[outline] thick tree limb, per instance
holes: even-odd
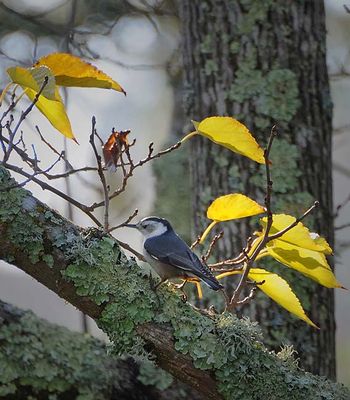
[[[0,374],[0,398],[23,400],[31,397],[38,399],[48,399],[50,395],[55,395],[59,399],[73,399],[80,395],[84,395],[89,398],[105,400],[151,400],[182,399],[177,394],[180,387],[178,383],[170,385],[166,390],[162,391],[151,385],[144,385],[140,380],[140,365],[130,357],[123,359],[108,356],[105,344],[87,335],[72,332],[67,329],[47,322],[37,317],[31,311],[23,311],[0,300],[0,335],[1,341],[0,364],[0,370],[7,371]],[[200,399],[196,393],[190,391],[182,386],[191,399]],[[35,359],[35,364],[29,361]]]
[[[171,368],[175,377],[184,382],[191,380],[193,385],[199,391],[206,394],[207,398],[217,398],[218,394],[216,388],[216,382],[209,374],[205,374],[205,381],[203,378],[203,370],[193,368],[193,364],[191,358],[187,355],[174,351],[174,342],[171,330],[154,324],[146,324],[138,327],[137,332],[146,340],[149,345],[152,344],[153,348],[157,349],[157,356],[158,364],[166,369]],[[181,369],[177,367],[182,366]]]
[[[263,392],[266,398],[322,399],[327,395],[333,399],[349,399],[349,393],[344,387],[304,372],[295,366],[295,361],[284,353],[278,355],[268,352],[261,341],[260,331],[251,323],[228,314],[207,316],[198,312],[188,304],[183,303],[180,295],[169,287],[162,287],[155,293],[151,288],[149,277],[144,274],[133,260],[128,260],[122,252],[116,240],[96,229],[84,230],[77,227],[43,204],[22,188],[0,191],[0,257],[22,269],[88,315],[94,318],[98,324],[109,336],[117,353],[139,353],[150,352],[164,369],[199,391],[209,399],[232,398],[247,397],[253,399],[260,399]],[[0,166],[0,189],[13,186],[14,182],[4,168]]]

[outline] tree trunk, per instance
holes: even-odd
[[[264,147],[272,124],[277,124],[279,132],[272,154],[273,212],[292,213],[297,216],[317,199],[322,205],[310,225],[333,245],[331,157],[331,121],[332,111],[325,58],[325,19],[323,2],[319,0],[290,1],[280,0],[257,1],[253,0],[184,0],[179,2],[181,19],[183,23],[184,91],[184,107],[188,120],[198,120],[211,115],[232,115],[247,125]],[[260,297],[244,309],[253,320],[259,321],[271,347],[278,348],[287,341],[293,344],[305,369],[335,379],[335,349],[334,295],[332,290],[319,286],[287,269],[272,265],[284,275],[297,293],[309,315],[321,328],[319,332],[292,317],[266,298]],[[238,156],[203,139],[194,138],[192,148],[193,208],[196,232],[200,233],[207,224],[204,212],[210,201],[219,195],[239,191],[262,201],[264,185],[263,170],[249,160]],[[226,239],[219,244],[218,256],[227,257],[238,253],[253,228],[246,219],[239,223],[227,224],[225,230]]]

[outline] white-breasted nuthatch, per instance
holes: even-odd
[[[144,218],[136,224],[127,224],[124,226],[135,228],[144,235],[143,249],[143,253],[147,261],[162,279],[157,286],[167,280],[173,278],[189,279],[194,278],[204,281],[211,289],[216,290],[223,289],[223,287],[214,276],[210,270],[175,232],[169,222],[165,219],[153,216]]]

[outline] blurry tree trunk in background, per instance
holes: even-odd
[[[331,123],[332,109],[325,58],[325,19],[323,2],[319,0],[290,1],[280,0],[221,0],[215,1],[183,0],[178,3],[183,27],[184,91],[185,113],[188,121],[214,115],[226,115],[233,116],[245,123],[264,147],[272,125],[277,123],[279,134],[272,153],[273,211],[299,215],[317,199],[322,204],[317,213],[306,222],[333,244],[331,156]],[[279,271],[289,282],[301,300],[308,314],[320,327],[320,332],[297,320],[264,296],[259,296],[242,311],[262,325],[267,344],[277,349],[284,343],[292,343],[297,351],[303,367],[311,372],[335,378],[335,332],[333,291],[320,286],[305,278],[301,278],[288,269],[269,263],[269,267]],[[192,151],[193,207],[196,233],[201,232],[206,225],[205,210],[211,200],[219,195],[239,191],[263,201],[264,181],[263,169],[251,161],[211,144],[208,140],[196,137],[192,139]],[[228,224],[225,233],[226,240],[220,243],[217,255],[221,257],[237,254],[253,229],[248,220],[237,223]],[[261,178],[252,177],[257,172]]]

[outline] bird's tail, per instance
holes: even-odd
[[[216,291],[224,288],[214,276],[203,277],[202,275],[201,279],[212,289]]]

